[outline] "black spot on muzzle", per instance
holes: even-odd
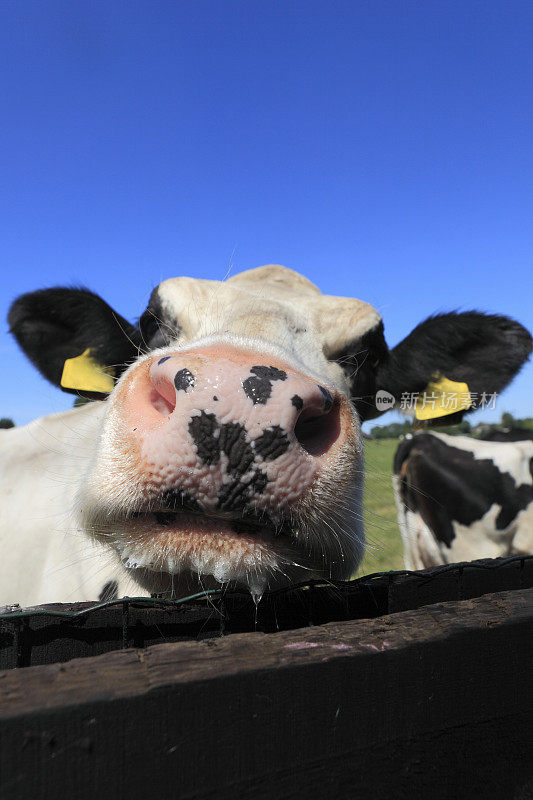
[[[199,415],[192,417],[189,423],[189,432],[197,448],[197,452],[200,459],[206,464],[210,465],[217,464],[220,458],[220,446],[218,435],[220,424],[215,414],[201,411]]]
[[[181,390],[186,392],[190,387],[194,386],[195,379],[192,373],[188,369],[184,368],[177,372],[174,378],[174,384],[177,391]]]
[[[220,429],[219,442],[220,449],[228,456],[228,471],[241,475],[245,474],[250,468],[254,460],[254,453],[251,446],[246,440],[246,430],[244,426],[237,422],[223,424]]]
[[[247,441],[247,429],[239,422],[221,423],[214,413],[203,411],[192,417],[189,423],[189,432],[196,446],[198,457],[206,465],[217,465],[220,461],[221,452],[228,458],[227,472],[233,479],[220,487],[218,494],[218,508],[224,511],[244,511],[253,498],[264,491],[268,481],[268,475],[255,465],[257,456],[264,461],[274,460],[286,452],[290,444],[287,435],[279,425],[272,426],[263,431],[260,436],[251,442]],[[165,501],[165,508],[190,508],[195,511],[201,507],[193,499],[182,493],[177,493],[174,504]],[[197,507],[191,506],[191,500]],[[244,477],[251,473],[251,478]]]
[[[289,441],[286,434],[280,426],[275,425],[270,428],[265,429],[261,436],[254,440],[254,447],[256,452],[265,460],[274,460],[283,454],[289,448]]]
[[[291,399],[291,400],[292,405],[299,411],[303,410],[302,409],[304,404],[302,399],[299,395],[295,394]]]
[[[287,377],[286,372],[275,367],[271,366],[254,366],[249,371],[254,374],[243,381],[243,389],[248,398],[252,400],[253,404],[266,404],[272,392],[272,382],[279,380],[284,381]]]
[[[229,483],[222,486],[218,494],[218,507],[224,511],[236,511],[240,512],[245,509],[254,495],[261,494],[264,490],[268,482],[267,474],[257,469],[253,475],[251,481],[245,482],[238,478]]]

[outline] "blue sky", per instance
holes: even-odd
[[[440,310],[477,308],[510,314],[532,329],[533,183],[533,7],[530,2],[453,0],[317,2],[151,1],[32,2],[4,0],[0,7],[0,71],[1,111],[0,179],[1,317],[18,293],[50,285],[86,284],[131,320],[141,314],[151,290],[161,279],[181,274],[220,279],[227,273],[275,261],[303,272],[327,293],[358,297],[375,305],[383,315],[389,344],[394,345],[428,314]],[[4,377],[0,413],[22,424],[37,416],[70,407],[72,398],[43,381],[14,346],[3,322],[0,341]],[[491,412],[479,412],[470,419],[496,419],[504,409],[520,416],[533,415],[533,366],[529,364]]]

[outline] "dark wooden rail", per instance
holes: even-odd
[[[471,562],[415,572],[394,572],[366,576],[355,581],[332,584],[312,584],[265,595],[257,609],[248,594],[237,592],[214,594],[179,604],[159,602],[155,600],[123,600],[110,604],[61,604],[0,615],[0,669],[63,662],[73,658],[96,655],[127,647],[143,647],[166,642],[200,640],[237,633],[257,631],[268,633],[345,620],[367,619],[418,608],[441,601],[470,599],[491,592],[533,587],[533,556]]]
[[[373,619],[345,621],[270,634],[247,633],[206,640],[156,645],[143,650],[128,649],[68,662],[0,672],[0,795],[3,800],[110,797],[203,800],[294,798],[334,800],[425,798],[530,798],[533,788],[531,737],[533,589],[488,593],[476,599],[438,603]]]

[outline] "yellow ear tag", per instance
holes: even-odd
[[[91,350],[87,349],[79,356],[66,360],[64,364],[61,380],[61,386],[68,389],[105,394],[110,393],[114,387],[114,371],[112,368],[103,366],[91,357]]]
[[[425,390],[417,399],[415,406],[415,415],[417,420],[427,420],[446,416],[470,408],[472,403],[468,385],[462,382],[456,382],[443,377],[437,376],[434,381],[430,381]]]

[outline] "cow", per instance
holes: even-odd
[[[533,436],[530,431],[490,431],[484,439],[433,432],[418,433],[400,443],[394,458],[393,482],[406,568],[412,570],[461,561],[529,554],[533,554]]]
[[[265,590],[312,578],[349,579],[365,552],[362,518],[363,460],[361,421],[380,415],[375,398],[381,393],[399,400],[403,391],[419,392],[440,374],[450,381],[467,381],[474,391],[499,392],[513,377],[531,352],[531,336],[520,324],[504,316],[455,312],[429,317],[391,351],[386,344],[382,319],[372,306],[360,300],[325,295],[304,276],[275,264],[240,273],[223,282],[178,277],[165,280],[153,290],[147,307],[136,324],[130,323],[88,289],[50,288],[23,295],[14,301],[7,318],[15,340],[44,377],[61,389],[92,401],[65,413],[41,418],[20,429],[2,431],[0,489],[2,500],[0,602],[28,604],[154,594],[173,597],[230,584],[246,587],[257,599]]]
[[[511,442],[529,440],[533,440],[533,430],[519,427],[511,427],[509,428],[489,428],[481,431],[481,433],[477,434],[476,438],[486,441],[503,442]]]

